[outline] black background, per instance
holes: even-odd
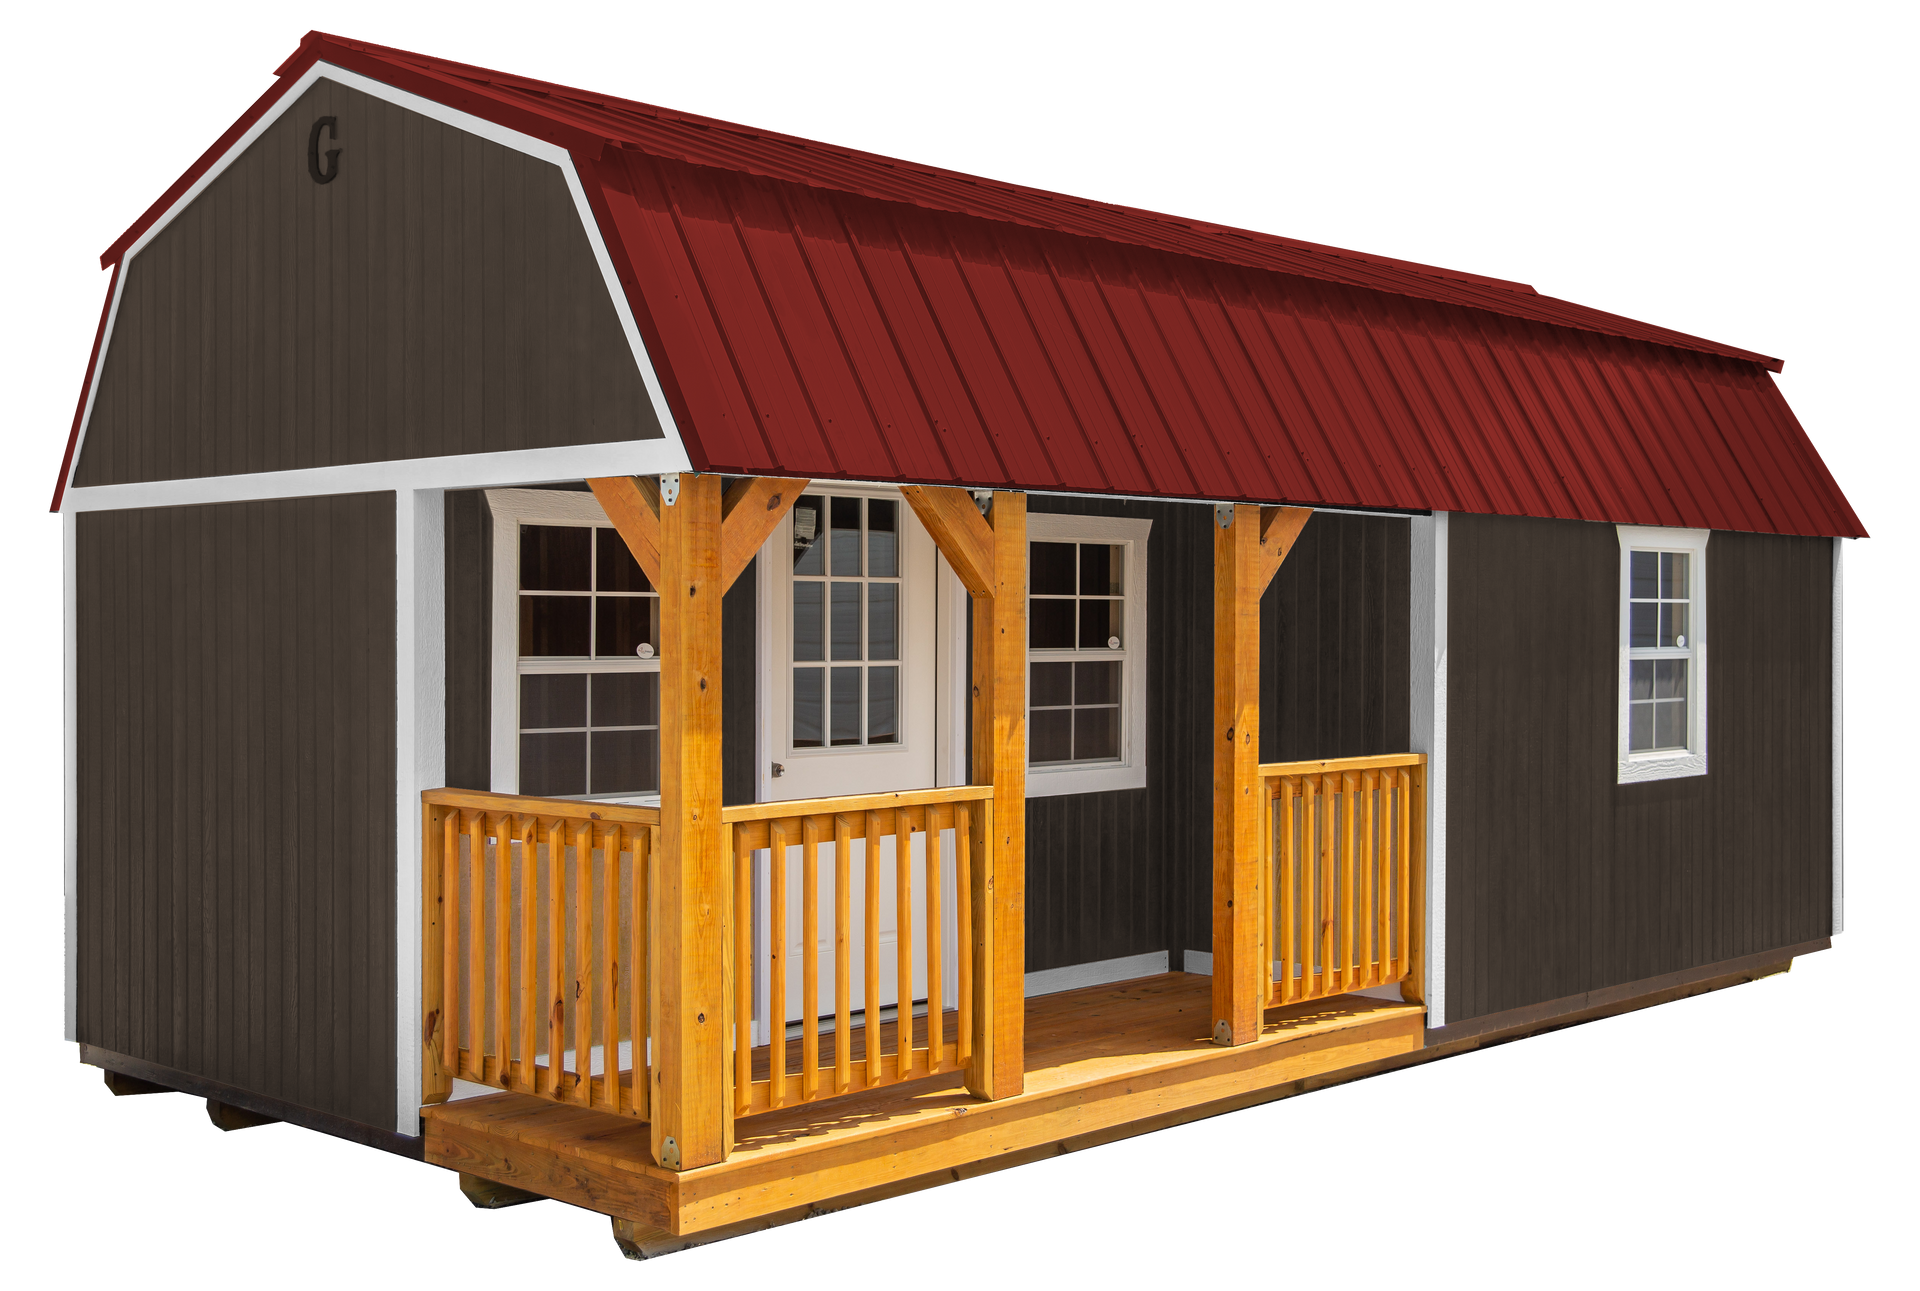
[[[843,1278],[958,1279],[973,1261],[1050,1280],[1116,1268],[1206,1279],[1256,1259],[1276,1277],[1325,1262],[1395,1280],[1442,1265],[1484,1272],[1544,1246],[1553,1258],[1604,1267],[1632,1250],[1614,1239],[1672,1225],[1681,1250],[1763,1246],[1770,1259],[1828,1241],[1821,1219],[1859,1129],[1860,1089],[1888,1057],[1859,1023],[1866,994],[1898,1011],[1872,865],[1872,823],[1880,813],[1867,763],[1897,708],[1890,603],[1905,525],[1893,442],[1913,421],[1888,388],[1913,366],[1885,312],[1911,282],[1888,220],[1902,149],[1887,143],[1872,33],[1809,26],[1766,34],[1573,31],[1410,29],[1386,12],[1355,12],[1326,26],[1225,27],[1214,12],[1159,13],[1151,27],[1038,29],[1026,14],[950,12],[909,28],[901,13],[729,13],[706,30],[592,26],[554,6],[534,32],[456,12],[432,21],[316,10],[311,20],[399,44],[1013,179],[1529,280],[1554,293],[1789,357],[1786,389],[1877,539],[1850,547],[1854,869],[1851,936],[1786,979],[1428,1068],[674,1259],[656,1273],[793,1278],[801,1261]],[[616,1269],[605,1220],[553,1205],[474,1215],[443,1174],[282,1127],[219,1138],[188,1098],[112,1103],[55,1032],[47,938],[29,969],[29,1067],[49,1078],[15,1090],[15,1112],[33,1119],[40,1090],[57,1091],[48,1152],[17,1177],[81,1230],[61,1242],[68,1277],[165,1267],[243,1274],[479,1279]],[[59,524],[43,515],[105,281],[93,257],[254,96],[301,31],[301,16],[212,20],[209,12],[146,26],[58,16],[15,55],[15,74],[39,89],[9,113],[19,351],[12,387],[21,516],[36,525],[29,564],[40,683],[20,671],[39,730],[58,730]],[[41,807],[18,800],[32,864],[51,885],[59,773],[51,757],[32,757]]]

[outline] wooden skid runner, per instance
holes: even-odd
[[[632,1221],[635,1228],[681,1237],[761,1220],[910,1183],[942,1171],[976,1174],[978,1165],[1092,1135],[1104,1139],[1159,1127],[1186,1111],[1416,1050],[1421,1046],[1424,1011],[1418,1006],[1351,996],[1269,1010],[1258,1039],[1233,1049],[1214,1046],[1207,1029],[1210,984],[1205,977],[1169,974],[1132,983],[1068,992],[1027,1002],[1028,1072],[1021,1095],[987,1104],[970,1097],[953,1073],[813,1105],[804,1104],[737,1120],[735,1150],[725,1162],[677,1173],[653,1166],[647,1126],[635,1120],[511,1093],[425,1108],[428,1161]]]

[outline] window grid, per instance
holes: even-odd
[[[900,575],[900,504],[894,500],[830,494],[806,494],[795,503],[792,520],[794,554],[789,583],[791,622],[788,665],[793,679],[788,744],[795,751],[899,745],[903,684],[901,664],[902,582]]]
[[[1691,622],[1693,568],[1689,552],[1632,549],[1629,553],[1628,644],[1628,749],[1629,753],[1683,751],[1691,747],[1690,709],[1693,653]]]
[[[1124,756],[1121,702],[1127,656],[1124,637],[1126,544],[1109,542],[1033,541],[1030,546],[1028,731],[1029,764],[1038,768],[1116,763]]]
[[[616,531],[606,526],[522,524],[519,650],[552,642],[533,621],[543,615],[539,601],[587,601],[583,653],[517,653],[519,716],[523,724],[528,715],[530,686],[554,688],[533,678],[581,676],[577,722],[520,726],[521,792],[573,798],[617,798],[658,791],[658,680],[659,596]],[[586,587],[528,587],[528,581],[579,581],[562,574],[530,575],[526,561],[539,531],[584,531],[588,534],[584,562]],[[652,734],[626,761],[633,784],[596,786],[595,745],[607,745],[597,735]],[[642,721],[594,721],[597,712],[618,703],[603,703],[595,678],[645,677],[625,706],[652,717]],[[578,776],[573,776],[562,742],[537,737],[578,736]],[[603,605],[629,602],[643,606],[636,623],[632,611],[621,611],[603,620]],[[632,654],[608,647],[638,635]],[[560,756],[528,756],[542,747],[560,749]],[[602,752],[602,761],[618,763],[609,746]],[[570,699],[548,698],[548,703],[574,707]],[[603,586],[603,581],[625,583],[625,587]]]

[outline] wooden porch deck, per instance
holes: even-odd
[[[641,1121],[506,1092],[424,1108],[427,1161],[609,1215],[633,1254],[674,1247],[693,1235],[720,1236],[963,1178],[1074,1147],[1122,1138],[1258,1099],[1260,1092],[1420,1048],[1425,1011],[1418,1005],[1347,995],[1266,1011],[1259,1039],[1235,1048],[1218,1047],[1210,1039],[1210,978],[1176,973],[1031,999],[1026,1003],[1026,1080],[1021,1095],[988,1104],[967,1095],[956,1072],[737,1120],[735,1151],[722,1163],[676,1173],[652,1164],[648,1126]]]

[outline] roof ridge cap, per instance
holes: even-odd
[[[1398,269],[1423,276],[1493,288],[1531,297],[1540,294],[1532,285],[1473,272],[1293,238],[1274,233],[1054,191],[773,130],[594,91],[313,31],[306,39],[330,42],[376,57],[395,57],[419,65],[420,70],[454,75],[486,86],[578,102],[607,111],[625,112],[763,142],[784,144],[804,152],[820,151],[849,160],[882,166],[1056,203],[1067,202],[1088,210],[1109,211],[1187,230],[1243,238],[1251,242],[1276,244],[1296,251]],[[817,187],[838,187],[816,180]]]

